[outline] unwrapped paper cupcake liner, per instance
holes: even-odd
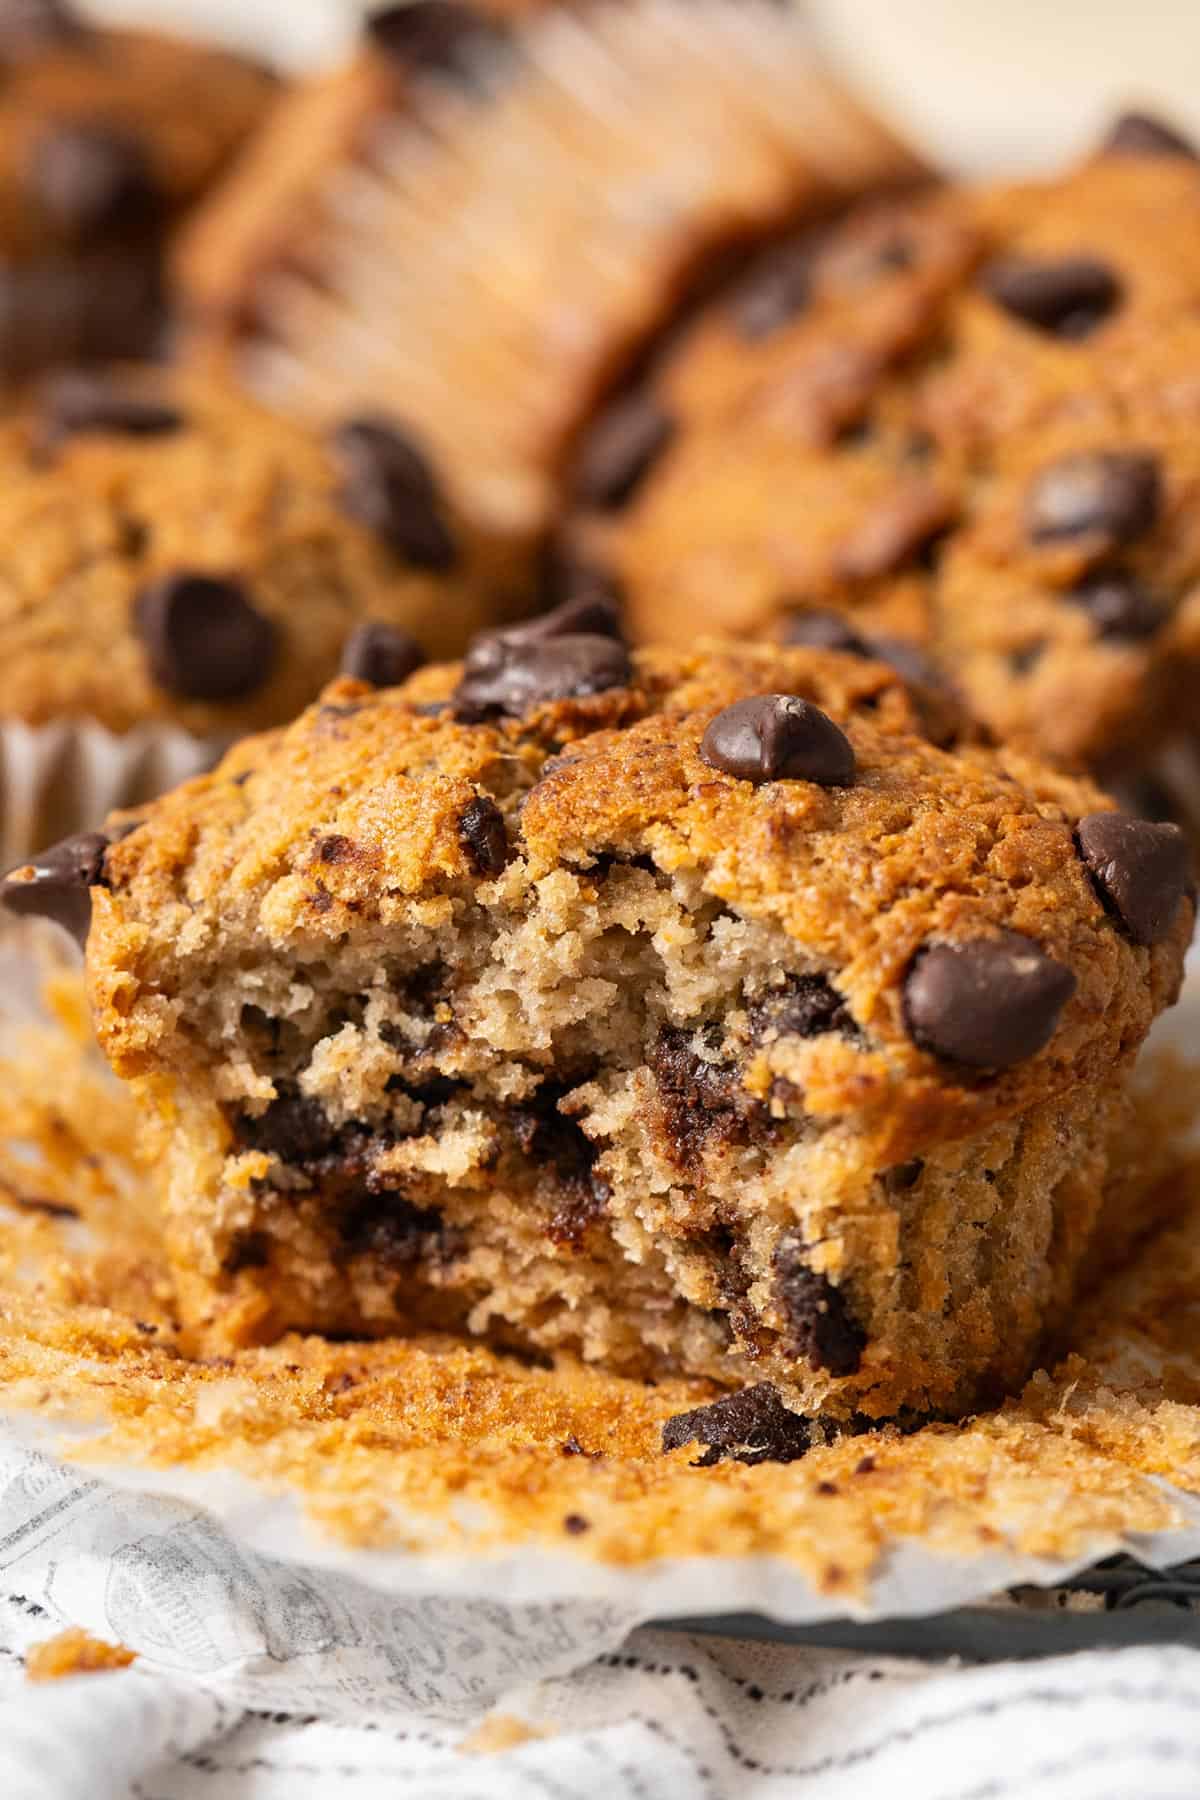
[[[35,727],[16,720],[0,721],[0,867],[8,869],[68,834],[99,828],[110,811],[143,803],[214,764],[224,746],[222,741],[194,736],[176,727],[151,723],[117,735],[93,721],[62,721]]]

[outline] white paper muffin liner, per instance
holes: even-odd
[[[12,720],[0,721],[0,867],[7,869],[70,833],[98,828],[112,809],[143,803],[213,764],[224,746],[222,740],[196,737],[175,727],[149,724],[123,734],[112,733],[94,721],[61,721],[37,728]]]

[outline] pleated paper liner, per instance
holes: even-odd
[[[474,84],[423,81],[400,112],[376,112],[323,164],[303,202],[304,229],[257,268],[239,307],[198,321],[187,355],[230,355],[239,374],[269,402],[323,423],[369,407],[397,413],[423,437],[469,511],[518,532],[539,529],[552,513],[567,447],[594,405],[718,257],[878,185],[910,182],[921,173],[917,158],[839,86],[820,61],[799,12],[774,0],[615,0],[580,9],[554,8],[531,19]],[[292,102],[289,136],[303,140],[306,109],[329,147],[340,82],[352,106],[361,104],[362,63]],[[219,201],[195,229],[214,243],[221,229]],[[249,196],[243,187],[236,199],[244,233]],[[180,253],[185,280],[198,238]]]
[[[118,735],[92,721],[63,721],[37,727],[9,719],[0,723],[0,868],[7,869],[66,835],[98,827],[110,811],[144,802],[213,764],[225,746],[223,741],[197,737],[172,726],[149,725]]]

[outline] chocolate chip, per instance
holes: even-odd
[[[584,504],[606,509],[617,508],[628,501],[657,458],[665,451],[675,433],[675,422],[650,394],[636,394],[618,401],[592,426],[582,446],[576,467],[574,484],[577,498]]]
[[[789,1035],[807,1039],[830,1033],[861,1040],[861,1033],[843,997],[824,976],[813,974],[789,974],[781,987],[769,991],[748,1009],[752,1035],[756,1042]]]
[[[142,145],[125,133],[107,124],[78,121],[57,125],[43,132],[34,143],[26,172],[27,190],[51,222],[61,231],[76,239],[105,235],[136,236],[159,225],[164,206]]]
[[[925,1165],[923,1159],[915,1158],[895,1166],[884,1172],[882,1179],[887,1192],[894,1194],[910,1191],[923,1174]]]
[[[934,688],[944,686],[942,673],[929,656],[912,640],[878,635],[867,640],[868,653],[889,666],[907,683]]]
[[[981,273],[981,287],[996,304],[1022,322],[1062,338],[1079,339],[1089,334],[1113,311],[1123,297],[1123,284],[1106,263],[1091,257],[1079,256],[1045,260],[1011,257],[993,262]]]
[[[957,510],[954,500],[946,490],[917,477],[896,488],[867,512],[856,528],[838,545],[835,560],[838,578],[851,582],[867,582],[894,572],[914,560],[951,526]]]
[[[0,61],[18,62],[58,44],[68,43],[83,36],[85,28],[70,9],[58,0],[5,0],[0,9]]]
[[[563,1528],[569,1535],[579,1535],[587,1532],[590,1528],[590,1522],[582,1515],[575,1513],[570,1513],[563,1518]]]
[[[619,605],[608,592],[599,591],[574,595],[558,606],[519,625],[484,634],[476,643],[498,637],[509,645],[541,644],[558,638],[582,635],[598,635],[622,641],[622,623]]]
[[[1004,1069],[1035,1055],[1053,1036],[1062,1010],[1078,986],[1074,974],[1026,936],[1006,930],[994,937],[926,946],[918,952],[904,983],[903,1006],[906,1028],[919,1048],[948,1060],[979,1069]]]
[[[1180,156],[1196,160],[1199,153],[1192,141],[1169,125],[1152,116],[1137,112],[1128,112],[1118,117],[1101,147],[1106,151],[1133,155],[1156,156]]]
[[[826,1371],[838,1378],[855,1374],[859,1368],[867,1336],[852,1315],[844,1292],[809,1266],[803,1241],[793,1233],[781,1239],[774,1256],[776,1294],[788,1328],[789,1346],[793,1354],[804,1357],[814,1370]]]
[[[833,611],[817,609],[792,615],[786,622],[781,638],[785,645],[833,650],[865,656],[870,654],[865,640],[854,631],[845,617]]]
[[[39,445],[50,449],[69,436],[85,433],[111,433],[124,436],[149,437],[172,434],[182,428],[186,420],[179,409],[141,393],[114,374],[83,370],[67,371],[48,382],[41,396]]]
[[[416,567],[444,571],[454,566],[458,557],[456,543],[443,517],[442,501],[432,468],[421,450],[396,422],[376,415],[349,420],[332,433],[331,448],[344,478],[338,499],[346,512],[376,533],[397,555]]]
[[[811,297],[813,258],[809,244],[791,244],[780,247],[758,262],[741,283],[733,301],[732,314],[734,325],[743,340],[749,342],[762,340],[790,322],[806,308]]]
[[[724,773],[756,783],[782,779],[802,779],[824,786],[848,786],[855,780],[856,764],[853,749],[842,730],[814,704],[795,695],[771,694],[742,699],[723,710],[710,723],[701,742],[700,755],[705,762]]]
[[[1146,533],[1156,522],[1162,503],[1161,475],[1157,458],[1147,453],[1090,451],[1066,456],[1042,469],[1027,491],[1025,515],[1028,533],[1036,543],[1099,533],[1116,543],[1126,543]]]
[[[408,0],[369,15],[365,27],[371,44],[410,71],[458,75],[469,72],[472,61],[480,54],[505,42],[505,32],[498,22],[455,0]]]
[[[629,684],[633,671],[627,650],[619,640],[591,632],[548,636],[542,640],[497,633],[475,641],[464,663],[464,673],[453,698],[457,718],[471,723],[497,714],[520,718],[535,706],[551,701],[584,698]]]
[[[0,882],[0,902],[13,914],[46,918],[62,926],[82,944],[86,938],[91,918],[90,889],[103,881],[104,858],[110,839],[101,833],[91,832],[68,837],[8,874]]]
[[[1076,834],[1077,848],[1101,901],[1137,945],[1148,946],[1160,942],[1170,930],[1187,887],[1190,859],[1186,837],[1180,827],[1107,812],[1089,815],[1080,821]]]
[[[1135,578],[1119,574],[1101,574],[1083,583],[1068,594],[1067,598],[1082,607],[1090,617],[1098,637],[1136,640],[1151,637],[1164,624],[1166,609]]]
[[[763,1383],[726,1396],[709,1405],[668,1418],[662,1428],[662,1449],[668,1453],[692,1442],[708,1447],[692,1467],[710,1467],[727,1458],[752,1466],[766,1462],[788,1463],[802,1458],[812,1445],[810,1422],[785,1408],[774,1386]]]
[[[343,647],[341,672],[378,688],[398,686],[427,661],[419,643],[406,632],[382,621],[366,621],[353,631]]]
[[[163,690],[181,698],[226,702],[246,696],[261,688],[270,675],[279,650],[278,633],[274,623],[255,608],[238,581],[203,574],[182,572],[166,576],[141,592],[135,606],[135,625],[144,645],[152,677]]]
[[[459,819],[458,833],[470,863],[477,873],[487,878],[495,877],[503,871],[509,859],[510,850],[504,817],[496,803],[489,795],[478,795],[464,810]]]
[[[620,622],[624,601],[622,585],[615,572],[589,555],[584,555],[572,548],[556,545],[546,551],[539,580],[546,607],[558,607],[571,602],[598,603],[604,608],[604,616],[612,620],[611,635],[620,635]],[[607,632],[608,626],[596,624],[585,629]]]

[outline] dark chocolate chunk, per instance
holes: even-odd
[[[1187,888],[1190,858],[1186,836],[1177,825],[1129,817],[1106,811],[1087,816],[1080,821],[1075,835],[1079,853],[1101,900],[1135,943],[1146,947],[1162,940],[1170,931]]]
[[[343,647],[341,672],[381,689],[399,685],[427,661],[425,653],[413,637],[399,628],[381,621],[366,621],[353,631]]]
[[[369,1255],[394,1266],[405,1267],[434,1252],[444,1253],[449,1246],[449,1237],[442,1215],[434,1209],[419,1207],[396,1192],[387,1191],[362,1193],[355,1197],[340,1221],[341,1254],[346,1257]]]
[[[410,71],[457,75],[469,73],[473,61],[482,53],[503,44],[506,35],[500,23],[455,0],[410,0],[372,13],[365,22],[369,42]]]
[[[510,850],[504,817],[494,799],[487,795],[479,795],[467,805],[459,819],[458,832],[469,861],[476,872],[487,879],[500,875],[509,860]]]
[[[66,371],[48,382],[40,398],[39,448],[50,449],[69,436],[86,433],[111,433],[124,436],[145,437],[168,435],[184,427],[184,415],[175,407],[136,390],[113,373],[84,370]]]
[[[51,126],[33,144],[25,175],[27,190],[49,220],[60,231],[74,239],[140,236],[158,227],[165,209],[143,146],[119,129],[101,122],[74,121]]]
[[[859,1041],[861,1033],[844,999],[824,976],[813,974],[789,974],[781,987],[770,990],[750,1007],[749,1012],[752,1033],[756,1041],[782,1036],[795,1036],[807,1039],[833,1032]]]
[[[7,874],[0,882],[0,902],[12,913],[46,918],[62,926],[82,944],[86,938],[91,918],[90,888],[102,884],[104,872],[104,856],[110,841],[104,834],[95,832],[71,835]]]
[[[1026,324],[1062,338],[1079,339],[1088,335],[1117,307],[1123,296],[1123,284],[1109,265],[1093,257],[1077,256],[1049,260],[1012,257],[993,262],[982,272],[981,283],[986,293],[999,307]]]
[[[0,62],[15,63],[53,47],[81,38],[85,32],[85,26],[61,0],[3,0],[0,10]]]
[[[1035,543],[1100,533],[1118,545],[1140,537],[1156,523],[1162,503],[1161,475],[1157,458],[1149,453],[1116,451],[1087,451],[1063,457],[1040,471],[1027,490],[1025,513],[1027,530]]]
[[[144,645],[153,680],[165,691],[182,698],[211,701],[230,701],[252,694],[263,686],[274,667],[279,648],[277,627],[255,607],[238,581],[199,573],[179,572],[162,578],[141,592],[135,606],[135,625]]]
[[[792,1233],[780,1240],[774,1259],[778,1303],[786,1321],[789,1345],[794,1355],[803,1356],[814,1370],[826,1371],[838,1378],[857,1373],[867,1337],[853,1316],[843,1291],[809,1266],[803,1241]]]
[[[768,1111],[743,1086],[736,1066],[721,1057],[720,1031],[716,1026],[696,1033],[680,1027],[666,1026],[660,1031],[649,1052],[648,1061],[655,1080],[663,1130],[671,1159],[683,1169],[696,1169],[707,1147],[745,1142],[755,1120],[770,1124]]]
[[[1120,574],[1098,574],[1072,590],[1066,597],[1084,609],[1091,619],[1098,637],[1103,638],[1140,640],[1152,636],[1164,624],[1166,608],[1134,577]]]
[[[976,1069],[1005,1069],[1034,1055],[1051,1040],[1063,1008],[1078,986],[1074,974],[1026,936],[1006,930],[994,937],[929,945],[919,951],[905,980],[903,1006],[906,1027],[919,1049]]]
[[[812,1445],[810,1421],[786,1409],[773,1385],[763,1383],[726,1396],[708,1405],[669,1418],[662,1427],[662,1449],[668,1453],[692,1442],[707,1447],[693,1467],[710,1467],[727,1458],[752,1466],[766,1462],[788,1463],[802,1458]]]
[[[675,433],[675,422],[650,394],[633,394],[614,403],[591,428],[582,445],[576,466],[574,485],[577,497],[584,504],[606,509],[616,508],[628,501],[657,458],[666,449]]]
[[[757,783],[782,779],[802,779],[824,786],[847,786],[854,782],[856,765],[853,749],[842,730],[814,704],[795,695],[771,694],[741,699],[719,713],[708,726],[699,749],[703,761],[724,773]]]
[[[764,339],[790,322],[808,306],[812,289],[813,257],[811,245],[802,242],[780,246],[758,262],[741,282],[733,300],[732,315],[735,328],[744,341],[753,342]]]
[[[834,650],[865,656],[870,654],[866,641],[853,629],[844,615],[828,610],[815,609],[791,615],[783,629],[782,640],[784,645]]]
[[[396,554],[415,567],[443,571],[452,568],[459,557],[455,541],[443,515],[443,503],[435,475],[425,455],[396,421],[379,416],[365,416],[345,422],[331,436],[331,448],[344,476],[339,498],[345,512],[375,532]]]
[[[1195,160],[1200,153],[1190,139],[1164,122],[1148,114],[1132,111],[1119,116],[1110,130],[1102,146],[1103,150],[1124,154],[1150,156],[1179,156]]]
[[[593,631],[561,633],[557,625],[546,631],[546,621],[534,621],[519,632],[491,633],[474,641],[464,662],[464,671],[454,696],[455,716],[471,723],[497,714],[520,718],[535,706],[552,701],[587,697],[629,684],[633,672],[627,650],[618,638]],[[538,625],[544,627],[540,635],[532,635]]]

